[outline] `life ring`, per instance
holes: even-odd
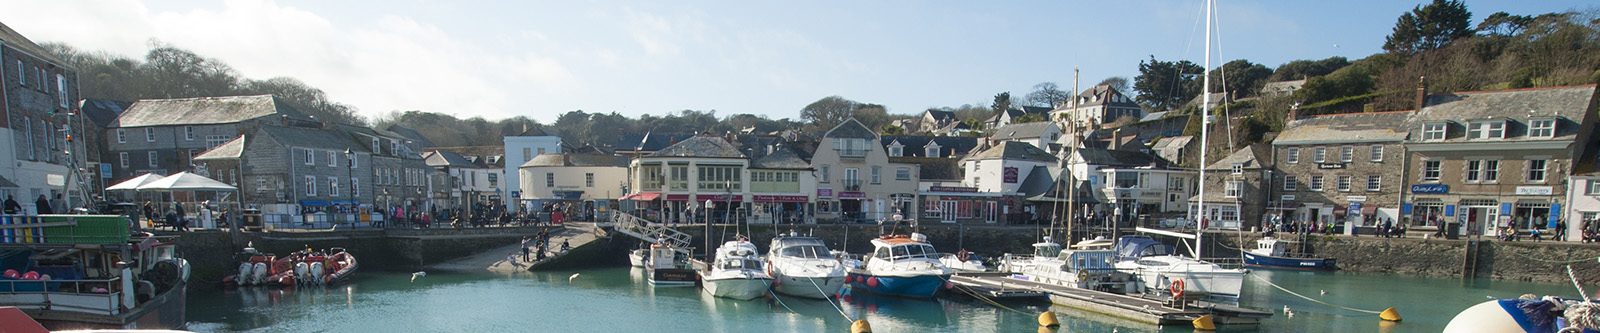
[[[1185,290],[1185,282],[1181,279],[1174,279],[1169,285],[1169,290],[1172,294],[1172,298],[1176,300],[1182,300]]]
[[[964,249],[958,251],[957,256],[958,260],[962,262],[965,262],[969,260],[970,256],[970,252]]]
[[[1087,270],[1079,270],[1077,274],[1077,281],[1080,283],[1086,282],[1088,280],[1089,274]]]

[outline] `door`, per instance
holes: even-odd
[[[999,202],[990,201],[986,203],[986,208],[984,212],[985,222],[988,223],[996,223],[999,209]]]
[[[942,200],[939,205],[940,209],[941,223],[956,223],[957,209],[957,205],[956,201],[950,200]]]

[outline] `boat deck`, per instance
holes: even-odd
[[[1011,278],[1009,273],[963,273],[951,277],[951,282],[960,285],[978,285],[1010,291],[1029,291],[1046,294],[1053,303],[1077,309],[1155,325],[1190,325],[1192,320],[1200,316],[1210,314],[1217,325],[1258,325],[1261,319],[1270,317],[1273,313],[1230,305],[1196,301],[1187,302],[1176,308],[1164,300],[1053,285]]]
[[[992,299],[1003,300],[1048,299],[1049,295],[1047,292],[1029,288],[1016,283],[1011,283],[1016,279],[1004,278],[1005,273],[959,273],[951,276],[949,281],[956,287],[971,293]],[[1000,276],[1000,279],[982,279],[975,277],[988,275]]]

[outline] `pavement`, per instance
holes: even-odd
[[[522,260],[521,243],[516,243],[491,249],[472,255],[427,266],[427,270],[466,272],[487,272],[508,274],[528,271],[535,262]],[[551,228],[550,243],[554,245],[548,248],[546,260],[550,260],[557,256],[563,241],[569,242],[571,248],[576,248],[598,239],[593,224],[573,222],[558,228]],[[515,254],[515,261],[507,260],[507,254]],[[527,236],[537,237],[535,233]]]

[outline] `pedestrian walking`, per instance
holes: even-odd
[[[46,196],[41,194],[35,202],[37,214],[52,214],[54,213]]]
[[[530,255],[530,245],[529,247],[530,237],[524,236],[521,242],[521,247],[523,256],[522,259],[524,261],[529,261]]]
[[[15,201],[13,196],[7,195],[6,199],[3,204],[4,208],[3,209],[5,214],[10,215],[14,215],[19,213],[22,209],[19,203]]]

